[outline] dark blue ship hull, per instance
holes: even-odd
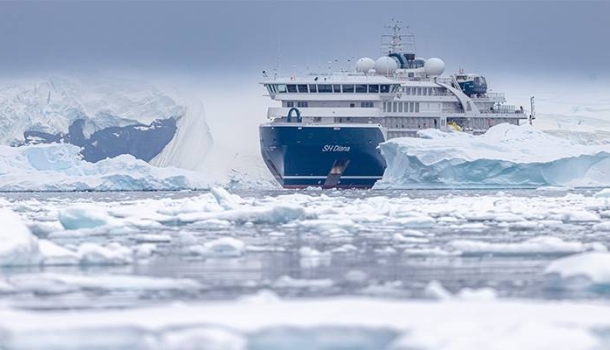
[[[304,188],[309,186],[328,188],[370,188],[382,177],[386,164],[377,147],[380,143],[385,141],[384,134],[378,125],[345,126],[310,125],[291,123],[283,124],[265,124],[260,126],[260,139],[262,156],[268,168],[280,184],[286,188]]]

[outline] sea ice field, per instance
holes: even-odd
[[[0,349],[485,349],[604,349],[610,346],[610,191],[596,188],[577,190],[559,187],[519,190],[352,190],[338,191],[234,190],[214,186],[211,190],[174,192],[10,193],[0,194],[0,215],[3,228],[0,232]]]

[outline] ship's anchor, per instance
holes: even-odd
[[[302,119],[300,111],[296,107],[292,107],[289,111],[286,118],[287,118],[287,122],[290,123],[291,121],[293,111],[294,112],[296,112],[297,122],[300,123],[302,122]]]

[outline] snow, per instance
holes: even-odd
[[[588,251],[606,251],[607,249],[604,245],[597,243],[583,243],[575,241],[565,241],[559,238],[550,236],[540,236],[520,242],[508,243],[497,243],[468,240],[454,240],[449,242],[448,246],[464,255],[476,255],[485,254],[508,255],[543,254],[559,255],[577,253]]]
[[[30,291],[35,291],[41,293],[63,293],[78,290],[115,291],[149,291],[172,290],[195,290],[205,288],[198,282],[191,279],[167,278],[105,274],[86,275],[58,273],[36,273],[32,274],[23,274],[13,276],[7,279],[6,283],[22,293]]]
[[[30,265],[39,263],[42,259],[39,246],[38,239],[32,235],[30,231],[18,215],[11,211],[4,209],[0,209],[0,221],[2,224],[2,230],[0,230],[0,266]]]
[[[109,245],[105,247],[95,243],[84,243],[79,246],[77,253],[80,258],[80,263],[84,265],[122,265],[132,263],[132,250],[117,243]]]
[[[150,165],[129,155],[124,155],[94,163],[90,163],[81,159],[78,147],[68,144],[49,144],[18,147],[0,146],[0,191],[82,191],[86,190],[107,191],[176,190],[208,187],[208,183],[203,175],[185,170],[172,168],[157,168]]]
[[[109,224],[113,220],[107,212],[102,208],[97,207],[93,204],[81,204],[69,207],[60,211],[59,214],[59,220],[63,227],[68,230],[73,230],[85,228],[93,228]]]
[[[244,242],[238,239],[230,237],[223,237],[204,243],[203,245],[193,246],[189,248],[189,251],[194,254],[209,257],[238,257],[242,255],[246,252],[246,246]]]
[[[556,274],[562,279],[567,279],[577,277],[581,277],[589,279],[592,283],[597,284],[610,285],[610,253],[600,252],[589,252],[570,256],[553,261],[545,269],[545,274]]]
[[[381,150],[387,162],[387,168],[382,179],[375,186],[382,188],[425,187],[541,187],[545,186],[564,187],[601,187],[610,186],[610,145],[584,145],[573,141],[552,136],[528,125],[516,126],[508,124],[500,124],[489,129],[485,134],[477,136],[459,132],[444,132],[434,129],[420,130],[420,138],[402,138],[392,139],[380,145]]]
[[[155,120],[185,115],[185,108],[164,93],[150,84],[139,80],[105,77],[85,77],[73,78],[65,76],[33,81],[4,81],[4,86],[0,88],[0,144],[7,145],[19,140],[23,140],[24,131],[33,130],[54,134],[67,132],[70,125],[77,119],[84,119],[86,123],[85,133],[89,135],[94,131],[113,126],[123,126],[139,124],[149,124]]]
[[[443,302],[417,301],[399,301],[365,298],[335,297],[316,300],[291,300],[253,303],[247,300],[232,302],[194,303],[120,310],[57,312],[35,312],[0,308],[0,328],[6,336],[2,338],[0,345],[9,348],[73,349],[82,348],[136,348],[167,349],[168,342],[182,348],[197,348],[205,338],[207,348],[254,348],[264,340],[263,348],[280,347],[290,344],[292,348],[310,348],[314,342],[318,348],[335,348],[349,343],[349,348],[401,349],[560,349],[573,350],[603,348],[607,339],[603,332],[596,331],[610,327],[610,306],[602,304],[514,301],[449,301]]]

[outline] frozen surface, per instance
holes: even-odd
[[[129,155],[123,155],[95,163],[85,162],[79,154],[80,148],[69,144],[51,144],[18,147],[0,146],[0,191],[73,191],[94,190],[98,191],[159,190],[174,190],[200,188],[207,188],[207,182],[202,174],[175,168],[158,168],[150,165]]]
[[[381,145],[381,150],[387,162],[387,167],[382,180],[376,185],[381,188],[412,187],[530,187],[552,186],[569,187],[586,187],[609,186],[610,181],[607,175],[610,171],[610,145],[584,145],[575,141],[553,136],[528,125],[517,126],[501,124],[491,128],[483,135],[475,136],[458,132],[443,132],[433,129],[420,131],[420,138],[405,138],[393,139]]]
[[[17,256],[24,261],[3,267],[0,274],[0,348],[43,349],[136,348],[159,349],[189,349],[204,345],[211,349],[333,349],[337,348],[364,349],[602,349],[610,346],[610,330],[607,249],[610,239],[602,226],[610,224],[610,202],[600,189],[441,191],[262,191],[240,192],[217,188],[205,192],[93,193],[11,193],[0,198],[0,211],[7,230],[1,234],[8,257]],[[15,252],[28,246],[30,255]]]

